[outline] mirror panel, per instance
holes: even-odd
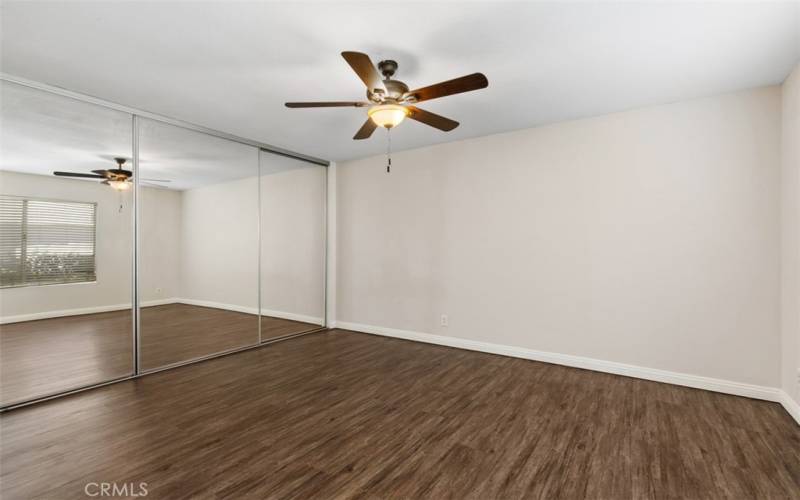
[[[268,341],[317,329],[324,325],[325,305],[325,205],[326,171],[324,167],[261,150],[260,160],[261,224],[261,340]]]
[[[139,239],[140,354],[142,371],[160,368],[259,343],[258,315],[258,148],[143,118],[140,122],[139,201],[140,210]]]
[[[116,169],[114,157],[132,157],[132,115],[2,80],[0,88],[0,281],[0,402],[2,406],[132,375],[133,371],[132,278],[133,234],[132,183],[125,184],[122,192],[100,183],[106,179],[53,176],[54,170],[90,174],[95,170]]]

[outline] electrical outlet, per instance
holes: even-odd
[[[440,320],[440,325],[443,327],[447,327],[448,325],[448,317],[446,314],[442,314]]]

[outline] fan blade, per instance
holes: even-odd
[[[371,118],[367,118],[366,122],[362,126],[358,131],[353,138],[355,140],[360,140],[369,138],[377,127],[377,125],[373,122]]]
[[[367,55],[359,52],[346,51],[341,53],[342,56],[355,72],[370,91],[377,89],[385,91],[385,87],[375,66]]]
[[[98,178],[103,179],[106,177],[103,175],[92,174],[80,173],[66,172],[54,171],[53,174],[57,176],[73,177],[82,178]]]
[[[450,95],[486,88],[488,85],[488,80],[481,72],[469,75],[439,83],[426,87],[410,91],[404,94],[403,98],[415,97],[414,102],[420,102]]]
[[[91,171],[98,175],[107,176],[108,174],[108,170],[93,170]]]
[[[159,182],[168,183],[172,181],[170,180],[158,179],[142,178],[141,177],[140,181]]]
[[[450,131],[459,126],[459,123],[437,114],[412,106],[405,106],[409,111],[409,118],[410,118],[443,131]]]
[[[288,102],[284,105],[289,108],[302,108],[325,107],[364,107],[370,104],[366,102],[344,101],[335,101],[331,102]]]

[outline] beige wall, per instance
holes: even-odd
[[[782,281],[781,292],[782,367],[782,388],[800,405],[800,67],[799,65],[784,83],[782,89],[782,156],[781,197],[782,201],[781,220],[782,235],[781,270]]]
[[[386,174],[382,156],[337,164],[337,321],[414,331],[579,356],[767,386],[779,386],[779,202],[781,89],[773,87],[649,108],[396,153],[391,174]],[[440,326],[441,314],[449,314],[449,327]]]

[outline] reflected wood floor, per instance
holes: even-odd
[[[132,322],[130,310],[47,319],[0,325],[0,403],[4,405],[23,400],[130,375],[132,371]],[[213,308],[181,304],[169,304],[141,309],[142,339],[142,368],[146,370],[252,344],[258,343],[257,316]],[[307,323],[262,316],[262,340],[305,332],[320,326]]]
[[[688,498],[775,499],[800,498],[800,428],[778,404],[548,364],[348,332],[336,331],[309,335],[13,411],[0,415],[0,487],[3,498],[83,498],[86,482],[146,483],[150,499],[208,498],[431,498],[524,498],[569,499]]]

